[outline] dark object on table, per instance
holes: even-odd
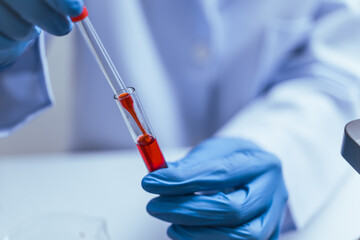
[[[360,118],[359,120],[355,120],[348,123],[345,127],[343,140],[341,152],[342,155],[355,170],[360,174]]]

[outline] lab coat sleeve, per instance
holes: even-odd
[[[28,48],[20,58],[12,65],[0,69],[0,137],[4,137],[8,135],[13,131],[28,122],[47,108],[53,104],[53,95],[49,87],[49,83],[48,70],[44,52],[44,36],[42,33],[39,38],[35,40],[32,46]]]
[[[336,189],[341,188],[341,183],[349,169],[340,154],[343,130],[346,122],[360,117],[360,19],[358,15],[345,8],[340,8],[320,17],[315,22],[308,38],[301,47],[294,52],[285,65],[276,75],[276,83],[259,98],[239,113],[219,131],[216,135],[231,137],[244,137],[257,143],[265,149],[275,154],[281,159],[283,166],[283,172],[289,194],[289,205],[292,217],[297,228],[303,227],[336,193]]]

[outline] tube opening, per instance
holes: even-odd
[[[131,97],[135,92],[135,88],[131,87],[127,87],[129,88],[119,90],[114,96],[114,99],[118,101],[122,100],[123,99]]]

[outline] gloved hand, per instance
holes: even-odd
[[[174,163],[169,163],[168,169],[161,169],[151,173],[143,178],[142,185],[145,190],[152,193],[161,195],[151,200],[146,209],[152,216],[168,222],[173,223],[168,230],[168,234],[172,239],[187,240],[191,239],[204,240],[251,239],[278,239],[280,222],[287,200],[287,191],[283,179],[280,161],[273,155],[264,151],[254,144],[245,140],[224,138],[213,138],[202,143],[196,147],[183,159]]]
[[[51,34],[60,36],[69,33],[72,28],[72,24],[68,16],[76,16],[81,14],[83,7],[83,0],[0,0],[0,67],[13,62],[20,56],[27,47],[40,33],[41,29],[45,30]]]

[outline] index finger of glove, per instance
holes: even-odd
[[[51,8],[48,4],[41,0],[35,0],[31,1],[27,0],[2,0],[4,4],[5,4],[15,12],[23,19],[32,25],[36,25],[53,35],[61,36],[66,34],[70,32],[72,28],[72,25],[70,21],[66,16]]]
[[[274,167],[279,168],[277,161],[273,161],[275,157],[264,152],[258,151],[238,151],[225,156],[213,159],[202,158],[200,154],[194,158],[190,156],[175,163],[171,163],[168,168],[158,170],[149,174],[143,178],[142,185],[145,190],[152,193],[164,195],[170,195],[187,194],[195,192],[211,190],[220,190],[228,188],[241,186],[249,182],[257,176]]]
[[[40,34],[40,30],[38,29],[33,25],[24,20],[20,17],[10,8],[9,8],[0,1],[0,34],[3,35],[9,39],[17,41],[29,41],[35,38]],[[1,50],[1,45],[0,48]]]
[[[42,0],[47,3],[50,7],[66,16],[76,17],[77,16],[81,14],[84,7],[84,5],[83,0]]]

